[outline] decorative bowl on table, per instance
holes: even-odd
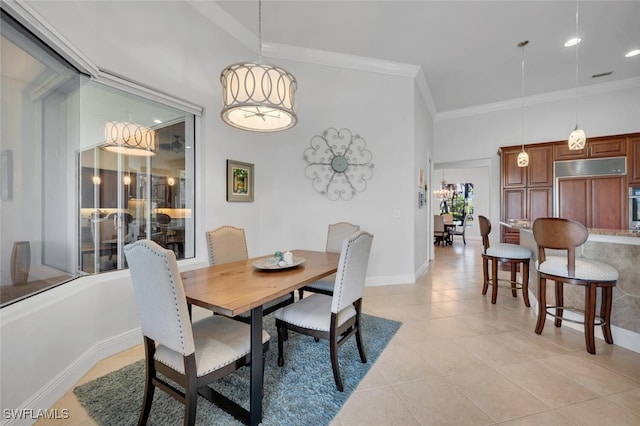
[[[278,261],[278,259],[274,257],[263,258],[255,261],[252,265],[255,268],[259,270],[264,270],[271,271],[284,270],[296,267],[304,263],[305,259],[301,257],[296,257],[294,256],[291,263],[287,263],[283,260]]]

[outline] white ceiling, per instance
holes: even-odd
[[[521,49],[516,45],[523,40],[530,40],[525,50],[525,96],[554,93],[569,97],[575,94],[576,63],[575,48],[563,48],[564,42],[576,34],[576,1],[410,1],[262,0],[262,33],[265,56],[278,56],[278,51],[291,50],[300,52],[306,49],[350,55],[419,66],[423,73],[438,113],[521,99]],[[579,46],[579,84],[581,88],[609,90],[640,85],[640,56],[625,59],[624,54],[633,49],[640,49],[640,1],[584,1],[579,2],[579,31],[582,42]],[[218,24],[224,19],[226,29],[237,35],[245,31],[245,44],[257,43],[258,23],[258,2],[241,0],[216,1],[217,8],[209,9],[199,0],[186,0]],[[612,71],[613,75],[597,78],[591,75]]]

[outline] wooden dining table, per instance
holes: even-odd
[[[279,269],[262,269],[253,265],[264,265],[264,259],[273,256],[264,256],[186,271],[181,273],[188,305],[198,306],[223,315],[234,316],[247,311],[251,312],[250,334],[251,344],[250,389],[250,407],[248,412],[231,401],[213,401],[243,422],[252,425],[258,425],[262,420],[263,366],[262,349],[262,330],[263,326],[262,305],[267,302],[290,293],[312,282],[336,273],[340,254],[305,250],[292,250],[294,258],[303,258],[304,262],[298,266]]]

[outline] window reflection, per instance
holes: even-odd
[[[168,125],[154,124],[156,152],[151,156],[139,156],[110,152],[100,145],[80,152],[81,184],[80,234],[82,238],[79,261],[79,269],[87,274],[126,268],[122,246],[140,239],[151,239],[166,248],[172,249],[178,259],[193,257],[193,201],[190,193],[192,169],[187,165],[193,162],[188,160],[194,150],[186,148],[191,145],[188,128],[193,128],[184,117]]]
[[[178,258],[194,257],[194,114],[189,112],[91,80],[73,67],[8,15],[3,8],[0,12],[1,89],[0,198],[0,306],[5,306],[85,274],[127,268],[123,253],[123,245],[141,238],[152,238],[175,252]],[[119,146],[125,139],[153,152],[148,156],[137,156]],[[105,149],[108,142],[116,146],[114,152]],[[153,90],[146,89],[141,93],[153,96]],[[140,126],[119,125],[123,123],[136,123]]]

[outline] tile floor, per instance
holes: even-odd
[[[331,426],[375,425],[640,425],[640,354],[597,340],[597,355],[587,354],[583,335],[566,327],[556,328],[548,322],[541,337],[534,333],[535,315],[532,308],[525,308],[520,294],[516,300],[505,290],[500,291],[497,305],[491,305],[489,297],[481,295],[482,273],[480,240],[468,240],[466,246],[457,238],[454,245],[436,249],[436,259],[416,285],[370,287],[365,290],[364,309],[366,313],[402,321],[403,325],[334,420]],[[88,381],[142,358],[142,350],[139,346],[101,361],[79,383]],[[68,408],[72,414],[66,425],[85,425],[93,423],[70,390],[53,408]]]

